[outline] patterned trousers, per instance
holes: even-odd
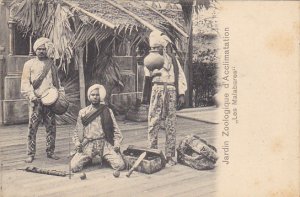
[[[158,133],[161,128],[162,124],[164,124],[166,133],[165,150],[166,157],[175,157],[176,135],[176,131],[175,127],[176,121],[176,90],[174,86],[154,85],[152,89],[148,118],[148,135],[149,147],[157,149],[158,147]]]
[[[56,130],[56,126],[55,115],[49,108],[45,106],[40,103],[33,104],[31,101],[29,104],[29,120],[28,133],[27,150],[27,154],[30,156],[35,156],[36,150],[36,136],[39,124],[40,124],[41,120],[45,126],[46,130],[46,151],[47,155],[52,155],[54,152],[55,148]]]
[[[125,164],[121,155],[115,152],[112,145],[105,140],[101,139],[103,140],[95,140],[91,142],[88,143],[83,147],[82,152],[77,152],[74,156],[71,161],[71,168],[72,172],[77,172],[81,171],[86,164],[91,161],[94,157],[99,156],[108,162],[114,170],[115,169],[121,170],[125,169]]]

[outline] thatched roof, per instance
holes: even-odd
[[[166,13],[165,18],[155,12],[154,10],[150,9],[146,3],[142,1],[134,0],[124,0],[120,1],[112,0],[87,0],[83,1],[79,0],[70,0],[69,2],[105,20],[110,22],[116,26],[116,29],[123,29],[125,28],[130,30],[132,28],[149,28],[139,20],[132,16],[133,15],[145,22],[164,32],[166,31],[165,27],[166,23],[170,25],[168,20],[165,19],[167,18],[175,24],[176,24],[179,33],[180,30],[184,33],[184,28],[182,27],[183,21],[182,15],[180,11],[171,15],[169,11],[162,11]],[[181,32],[181,36],[187,36],[186,34],[182,33]],[[123,9],[119,8],[125,8]]]
[[[133,18],[128,16],[129,15],[120,10],[115,8],[114,6],[110,4],[103,0],[84,0],[86,1],[78,0],[69,0],[71,1],[67,1],[91,13],[96,15],[98,17],[110,22],[116,26],[124,25],[126,24],[134,26],[140,26],[140,23]]]
[[[19,30],[25,33],[30,33],[34,36],[42,36],[49,37],[54,43],[58,52],[54,55],[56,59],[63,57],[68,64],[72,56],[72,49],[80,46],[84,46],[87,41],[94,39],[99,43],[111,35],[124,37],[131,34],[134,40],[145,39],[150,32],[154,30],[159,30],[165,33],[174,40],[183,41],[183,38],[187,36],[182,25],[184,16],[177,11],[174,15],[170,10],[168,11],[161,9],[156,10],[143,1],[137,0],[124,0],[120,1],[114,0],[87,0],[83,1],[79,0],[15,0],[12,4],[12,16],[17,22]],[[136,36],[144,37],[136,39]]]

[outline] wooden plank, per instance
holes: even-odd
[[[166,196],[175,196],[176,194],[180,194],[177,196],[182,196],[187,192],[191,190],[194,190],[195,194],[199,195],[199,191],[204,190],[207,188],[212,187],[214,191],[217,188],[214,188],[214,184],[216,181],[216,177],[215,179],[214,175],[210,174],[211,175],[206,175],[202,176],[194,177],[191,176],[183,180],[173,182],[173,183],[168,184],[164,185],[160,185],[149,190],[153,195],[164,194],[164,193],[169,195]]]
[[[88,179],[84,181],[79,180],[78,174],[73,176],[71,180],[66,177],[62,178],[45,175],[38,175],[15,170],[15,168],[27,166],[23,161],[26,156],[26,132],[22,134],[26,129],[26,125],[18,126],[2,127],[0,134],[0,139],[3,134],[7,140],[10,135],[14,140],[8,142],[2,141],[0,144],[1,156],[3,152],[7,162],[2,163],[3,183],[3,192],[6,196],[29,194],[26,196],[77,196],[84,193],[87,196],[115,196],[119,194],[123,196],[141,194],[141,195],[158,194],[168,194],[171,190],[170,194],[183,193],[184,195],[191,190],[197,190],[200,182],[201,192],[205,194],[213,194],[215,191],[215,180],[216,170],[206,171],[197,171],[186,166],[178,165],[164,169],[154,174],[148,175],[136,172],[134,172],[130,178],[125,177],[125,171],[121,172],[121,176],[117,179],[112,176],[113,169],[105,167],[100,169],[96,166],[92,166],[83,170],[87,173]],[[30,166],[42,167],[48,169],[59,169],[68,170],[68,164],[69,160],[65,157],[68,155],[68,144],[70,139],[67,132],[61,132],[73,127],[71,126],[61,126],[57,136],[56,151],[58,155],[63,157],[59,160],[55,161],[45,157],[45,137],[44,128],[37,134],[37,159]],[[212,125],[190,120],[186,120],[179,118],[177,126],[177,140],[180,141],[185,135],[194,133],[204,137],[209,142],[214,141],[216,137],[215,134],[216,125]],[[145,147],[147,146],[147,131],[146,127],[141,128],[136,126],[139,124],[119,124],[130,129],[123,133],[124,137],[124,142],[121,148],[126,149],[128,145],[132,144]],[[165,138],[165,134],[163,130],[159,134],[159,147],[164,151]],[[193,193],[188,193],[188,196],[192,196]],[[102,189],[98,189],[100,184]],[[31,180],[29,184],[28,179]]]
[[[137,188],[139,188],[143,185],[146,185],[150,183],[148,182],[153,182],[158,183],[162,178],[163,177],[157,175],[161,172],[159,172],[152,175],[147,175],[140,173],[136,173],[132,174],[131,178],[127,178],[125,177],[125,173],[121,173],[121,174],[120,178],[116,179],[111,175],[112,171],[112,169],[108,175],[106,170],[106,176],[103,176],[102,179],[94,177],[90,177],[94,179],[95,180],[91,180],[88,184],[81,185],[83,184],[79,184],[74,187],[70,186],[64,191],[68,191],[67,192],[63,194],[67,196],[72,196],[76,194],[82,190],[82,187],[84,187],[86,196],[92,195],[92,194],[96,192],[92,189],[99,188],[96,186],[101,185],[101,190],[97,191],[97,195],[102,196],[111,196],[111,193],[117,192],[117,190],[120,191],[124,192],[131,188],[137,191]],[[184,172],[180,172],[179,174],[170,174],[169,172],[170,179],[175,178],[173,177],[184,175]],[[49,193],[49,196],[64,189],[62,187],[61,190],[56,191]],[[131,186],[136,185],[135,188]],[[121,196],[126,196],[125,194]]]
[[[180,166],[175,166],[173,167],[164,169],[164,170],[160,172],[167,171],[169,172],[162,176],[160,176],[160,173],[156,173],[151,176],[150,178],[146,179],[143,177],[137,177],[141,179],[134,180],[134,181],[138,187],[131,187],[133,186],[129,184],[127,185],[119,185],[115,186],[108,191],[110,192],[103,191],[102,190],[100,194],[104,196],[110,196],[114,194],[121,194],[124,196],[131,196],[134,194],[141,194],[145,195],[150,194],[154,196],[160,196],[158,195],[153,195],[157,188],[162,188],[170,185],[173,190],[176,190],[181,187],[180,184],[183,181],[188,180],[192,178],[195,178],[200,179],[199,174],[195,173],[195,170],[191,170],[186,168],[180,168],[180,171],[175,172],[172,170],[176,167],[182,167]],[[171,186],[174,184],[177,184],[177,188]]]

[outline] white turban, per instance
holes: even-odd
[[[149,36],[149,43],[150,47],[156,47],[161,46],[165,47],[169,44],[167,43],[172,43],[172,42],[168,36],[164,35],[162,35],[162,32],[158,31],[152,31]]]
[[[46,49],[48,50],[50,46],[53,46],[53,44],[50,39],[44,37],[40,37],[42,38],[37,39],[34,44],[33,47],[34,51],[36,51],[38,47],[43,46],[41,45],[45,45]]]
[[[100,101],[104,101],[104,100],[106,96],[106,90],[104,86],[99,84],[96,84],[92,85],[88,90],[88,94],[87,92],[89,102],[90,100],[90,95],[93,90],[97,89],[99,90],[100,100]]]

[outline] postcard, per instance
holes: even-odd
[[[0,38],[0,145],[1,172],[0,177],[0,196],[115,196],[136,197],[140,196],[263,197],[298,197],[300,189],[299,150],[300,100],[300,1],[225,1],[199,0],[187,1],[179,0],[151,1],[129,0],[62,0],[58,1],[34,0],[0,0],[1,31]]]

